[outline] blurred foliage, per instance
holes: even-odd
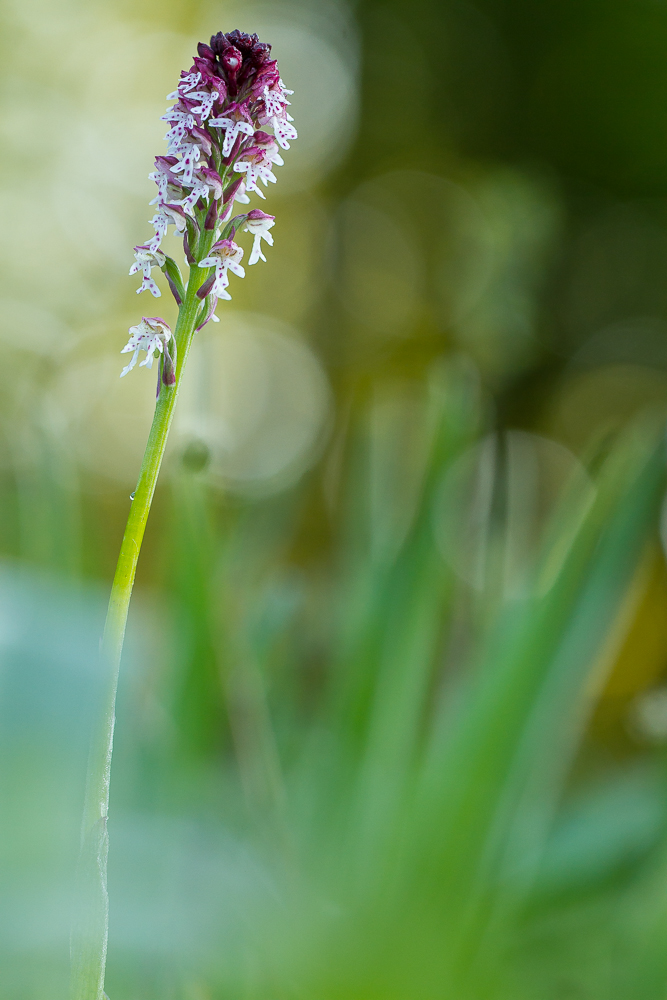
[[[122,333],[146,308],[127,277],[132,247],[147,235],[152,157],[162,149],[164,98],[201,37],[239,26],[273,42],[300,134],[266,206],[277,218],[270,260],[249,273],[195,347],[142,556],[120,699],[111,814],[111,932],[107,991],[113,1000],[468,999],[473,1000],[663,1000],[667,992],[667,769],[667,572],[663,558],[664,418],[667,402],[667,6],[657,0],[539,4],[536,0],[280,2],[7,0],[2,11],[2,101],[0,338],[5,373],[0,410],[1,879],[0,998],[65,997],[73,864],[88,734],[98,698],[96,647],[102,609],[151,415],[154,385],[144,369],[119,382]],[[174,317],[166,289],[155,311]]]

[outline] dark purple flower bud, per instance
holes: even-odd
[[[238,30],[234,29],[225,36],[226,43],[236,46],[243,51],[246,55],[252,52],[254,45],[258,44],[259,40],[257,34],[249,35]],[[216,36],[216,40],[220,38],[220,33]],[[213,46],[213,37],[210,44]]]
[[[217,200],[212,200],[207,212],[204,225],[205,230],[210,231],[214,229],[217,223],[219,215],[219,206]]]
[[[164,272],[169,286],[173,296],[176,302],[177,306],[181,305],[183,300],[176,285],[173,280],[171,276],[168,272]]]
[[[265,86],[272,87],[276,85],[280,79],[280,74],[278,68],[277,61],[269,61],[269,62],[258,71],[253,81],[251,91],[252,96],[256,99],[260,98],[263,94]]]
[[[215,271],[210,277],[205,280],[196,293],[197,297],[201,300],[205,299],[211,290],[216,279],[216,275]]]
[[[174,386],[176,381],[176,342],[173,337],[166,342],[163,349],[162,370],[162,383],[169,388]]]
[[[223,75],[223,70],[214,59],[210,61],[199,56],[194,58],[193,62],[194,64],[193,69],[201,74],[202,78],[202,85],[209,88],[211,90],[216,89],[223,94],[220,96],[226,97],[227,90]]]
[[[243,57],[240,51],[232,45],[223,53],[220,59],[221,64],[230,76],[234,80],[243,63]]]
[[[248,35],[236,29],[226,35],[227,43],[232,45],[241,50],[244,56],[244,62],[250,65],[255,69],[259,68],[269,58],[271,50],[271,46],[265,43],[261,43],[256,34]]]
[[[183,247],[185,256],[187,261],[190,266],[194,266],[197,262],[191,250],[189,242],[188,235],[186,234],[183,239]]]
[[[186,225],[188,234],[191,244],[196,244],[201,234],[201,230],[199,224],[196,219],[191,216],[188,216]]]
[[[226,80],[233,95],[250,85],[250,94],[255,98],[260,94],[264,83],[260,86],[254,81],[259,71],[263,71],[271,62],[270,58],[271,46],[260,42],[256,34],[251,35],[235,30],[227,34],[221,32],[211,37],[210,46],[200,45],[198,49],[200,62],[208,65],[207,72],[219,75]],[[269,82],[271,71],[264,81]],[[199,63],[196,67],[202,72]],[[278,78],[273,70],[276,82]]]
[[[244,182],[242,177],[240,177],[225,188],[223,196],[223,204],[227,204],[235,195]]]

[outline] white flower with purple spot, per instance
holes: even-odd
[[[274,138],[263,132],[256,132],[254,136],[254,145],[244,151],[234,165],[234,171],[246,173],[245,182],[246,191],[255,192],[264,198],[264,194],[257,186],[257,181],[261,180],[266,187],[269,182],[276,183],[276,178],[272,171],[273,165],[283,166],[284,162],[278,151],[278,147]]]
[[[260,260],[267,262],[261,247],[261,240],[264,239],[270,247],[273,245],[273,238],[269,230],[275,225],[275,217],[266,214],[258,209],[253,209],[248,215],[242,229],[251,233],[254,237],[253,245],[248,262],[249,266],[254,264]]]
[[[230,300],[231,296],[226,290],[229,284],[228,269],[241,278],[245,277],[245,271],[240,262],[243,257],[244,250],[230,239],[225,239],[215,244],[208,256],[199,262],[199,268],[215,266],[215,277],[206,293],[216,297]]]
[[[165,254],[158,250],[151,249],[150,244],[135,247],[135,262],[131,265],[129,273],[131,275],[141,270],[143,274],[143,278],[141,286],[137,290],[137,295],[144,290],[149,290],[156,297],[160,297],[161,293],[157,285],[151,276],[151,271],[153,267],[161,268],[165,262]]]
[[[220,96],[218,92],[214,91],[210,93],[205,91],[201,92],[197,91],[193,91],[187,94],[189,100],[193,100],[197,99],[201,101],[200,105],[192,108],[191,111],[193,115],[197,115],[202,123],[209,117],[215,102]]]
[[[166,218],[168,225],[174,225],[177,234],[183,233],[186,228],[186,215],[179,202],[163,204],[160,210]]]
[[[239,179],[227,188],[224,194],[223,208],[220,219],[222,223],[228,222],[232,216],[235,202],[246,205],[250,203],[250,199],[245,190],[245,183],[240,177]]]
[[[191,141],[180,146],[178,151],[183,158],[171,168],[174,174],[182,171],[182,183],[190,186],[193,182],[194,171],[196,163],[199,161],[201,154],[200,146],[195,142]]]
[[[194,127],[195,123],[193,115],[189,115],[182,120],[177,120],[173,127],[167,132],[164,138],[168,143],[168,153],[171,155],[179,155],[181,151],[181,147],[189,133],[190,129]]]
[[[247,136],[252,136],[254,132],[253,126],[243,119],[229,116],[223,116],[216,118],[210,119],[208,123],[210,127],[225,129],[225,134],[222,149],[223,158],[230,155],[239,134],[243,134]]]
[[[207,198],[209,190],[207,185],[195,179],[193,185],[191,192],[185,198],[179,201],[187,215],[194,217],[194,208],[197,202],[201,198]]]
[[[290,103],[285,95],[294,92],[285,90],[282,80],[272,89],[265,85],[263,98],[265,113],[261,118],[262,124],[267,124],[272,127],[278,144],[284,149],[290,149],[289,141],[299,138],[297,132],[292,124],[293,118],[287,111],[287,107]]]
[[[167,110],[160,120],[168,122],[173,122],[183,124],[187,128],[192,128],[195,123],[193,113],[189,110],[182,110],[182,106],[177,104]],[[169,138],[169,133],[166,134],[165,139]]]
[[[152,225],[155,231],[155,235],[146,246],[153,252],[157,252],[166,233],[170,220],[162,211],[158,211],[150,221],[150,225]]]
[[[290,148],[290,142],[299,137],[297,131],[291,123],[291,116],[287,115],[284,117],[275,117],[270,120],[278,143],[282,148],[286,150]]]
[[[148,175],[149,179],[154,181],[158,189],[157,195],[148,203],[152,205],[156,204],[158,208],[167,203],[173,202],[177,202],[181,193],[182,185],[182,180],[174,175],[171,168],[177,162],[175,157],[172,157],[174,164],[169,164],[165,162],[165,158],[157,157],[156,163],[157,170]]]
[[[129,328],[130,338],[120,354],[133,352],[133,357],[121,373],[121,378],[135,367],[140,350],[146,351],[146,358],[138,365],[152,368],[155,351],[162,355],[173,336],[170,326],[160,317],[142,317],[140,324]]]
[[[201,80],[201,73],[197,72],[193,72],[183,77],[179,83],[177,90],[167,95],[166,99],[169,100],[178,99],[189,91],[198,86]]]
[[[169,178],[167,174],[162,172],[154,171],[148,175],[149,180],[153,180],[158,188],[158,194],[149,203],[149,205],[157,204],[158,205],[162,204],[169,200],[168,190],[169,184]]]

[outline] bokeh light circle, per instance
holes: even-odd
[[[272,493],[293,483],[317,456],[329,416],[331,394],[324,371],[314,354],[294,329],[271,318],[255,314],[229,312],[217,327],[209,326],[193,345],[174,423],[172,449],[192,451],[193,442],[199,442],[208,449],[207,475],[234,492],[251,495]]]

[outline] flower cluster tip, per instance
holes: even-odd
[[[288,112],[290,91],[283,85],[270,45],[260,42],[257,36],[235,31],[213,35],[208,45],[200,42],[190,70],[182,72],[177,88],[166,99],[176,101],[162,117],[168,123],[166,155],[156,156],[154,171],[148,177],[156,183],[157,193],[150,203],[156,207],[151,223],[155,235],[146,243],[135,247],[130,274],[143,273],[138,293],[146,290],[158,298],[161,293],[151,274],[154,266],[164,271],[179,307],[184,296],[184,287],[178,266],[160,247],[170,225],[183,237],[185,256],[190,266],[216,270],[203,280],[196,294],[204,302],[197,330],[213,319],[218,298],[229,299],[229,271],[243,278],[243,249],[233,241],[237,232],[249,232],[254,238],[247,264],[265,261],[261,240],[271,247],[274,217],[255,208],[233,217],[234,204],[249,205],[252,193],[264,199],[263,187],[276,182],[274,167],[284,165],[279,149],[286,150],[298,135]],[[140,325],[130,328],[130,340],[121,353],[134,351],[131,363],[122,371],[123,376],[135,365],[139,350],[150,350],[142,364],[151,367],[153,356],[162,355],[162,364],[166,369],[165,350],[172,333],[162,319],[144,317]]]

